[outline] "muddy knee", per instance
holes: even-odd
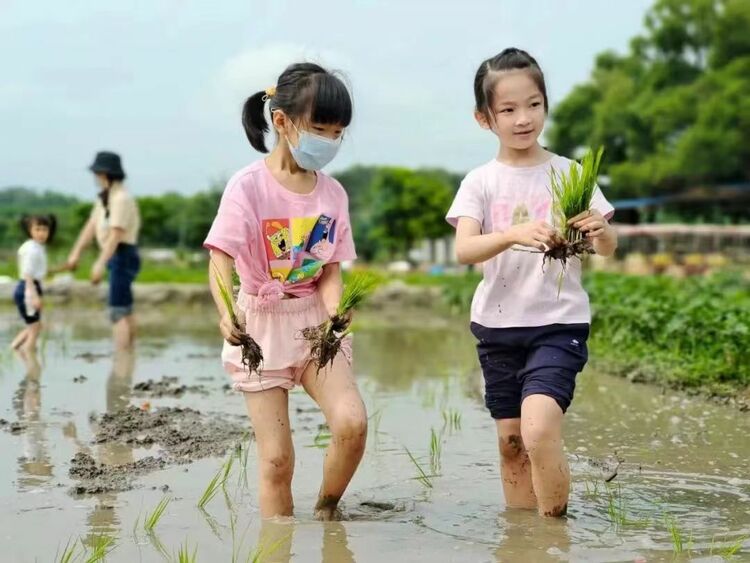
[[[261,479],[271,483],[280,485],[291,483],[293,473],[294,465],[293,455],[286,453],[278,453],[262,458],[260,462],[260,471]]]
[[[510,435],[501,437],[499,441],[500,452],[503,459],[509,461],[520,459],[526,454],[524,443],[520,434],[512,434]]]
[[[522,428],[522,440],[528,454],[532,461],[537,457],[543,456],[556,451],[562,447],[558,429],[548,428],[538,425],[528,427]]]
[[[364,448],[367,432],[368,425],[365,412],[359,413],[346,413],[333,417],[329,422],[329,426],[334,440],[353,449]]]

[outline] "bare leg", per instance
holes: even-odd
[[[132,314],[122,318],[113,324],[113,336],[115,348],[116,351],[125,351],[130,349],[133,347],[135,334],[135,323],[134,316]]]
[[[38,338],[40,333],[41,333],[42,325],[41,321],[39,321],[27,326],[27,337],[24,342],[22,346],[24,351],[31,353],[35,351]]]
[[[321,408],[332,434],[332,439],[326,451],[323,472],[323,478],[315,511],[315,517],[322,520],[330,520],[337,517],[337,505],[353,476],[364,453],[367,434],[367,418],[366,411],[349,363],[341,353],[331,366],[316,374],[316,365],[310,364],[302,377],[302,383],[307,392]]]
[[[18,350],[24,343],[28,337],[28,326],[19,332],[13,340],[10,347],[14,350]]]
[[[506,505],[511,508],[537,509],[537,501],[532,484],[532,476],[530,460],[521,435],[521,418],[513,419],[500,419],[496,421],[501,462],[501,474]]]
[[[570,483],[570,473],[563,447],[562,435],[563,413],[556,401],[545,395],[536,394],[526,397],[522,404],[521,423],[521,433],[531,464],[533,487],[537,498],[539,515],[557,517],[566,515]]]
[[[288,411],[288,390],[278,387],[264,391],[244,394],[246,403],[254,431],[257,446],[259,478],[259,497],[261,516],[265,518],[276,516],[291,516],[293,512],[293,503],[291,485],[294,468],[294,453]]]

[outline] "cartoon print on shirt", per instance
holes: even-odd
[[[263,220],[263,229],[266,236],[266,250],[270,273],[273,278],[285,283],[291,284],[316,278],[321,272],[324,265],[332,258],[335,248],[336,219],[326,215],[283,219],[276,218]]]
[[[291,244],[289,225],[288,220],[269,220],[265,222],[264,229],[265,235],[267,242],[267,250],[269,250],[275,259],[279,260],[289,258],[291,251]]]

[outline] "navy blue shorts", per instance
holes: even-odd
[[[565,413],[573,399],[576,375],[583,369],[588,359],[587,342],[589,331],[589,324],[557,324],[538,327],[488,328],[471,322],[471,331],[478,340],[477,348],[485,382],[485,403],[494,419],[520,418],[522,401],[529,395],[540,394],[553,398]]]
[[[26,324],[32,324],[40,321],[41,317],[41,311],[37,310],[34,315],[28,315],[28,314],[25,302],[25,292],[26,284],[25,280],[21,280],[17,285],[14,292],[14,300],[20,315]],[[38,280],[34,280],[34,284],[40,297],[43,295],[42,286]]]
[[[121,243],[108,263],[109,277],[109,290],[108,303],[110,311],[110,320],[114,323],[133,313],[133,301],[132,285],[140,269],[140,259],[136,245]]]

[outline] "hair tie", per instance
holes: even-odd
[[[265,94],[262,99],[264,102],[271,98],[275,96],[276,92],[276,86],[272,86],[265,89]]]

